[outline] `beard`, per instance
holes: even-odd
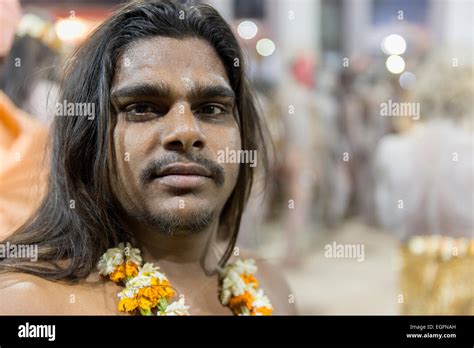
[[[163,234],[171,236],[176,235],[183,235],[199,233],[205,230],[213,223],[216,213],[211,209],[199,209],[201,210],[191,212],[185,215],[178,213],[169,211],[165,211],[157,213],[153,213],[148,210],[136,211],[130,214],[133,218],[140,222],[145,224]]]

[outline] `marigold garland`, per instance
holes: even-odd
[[[257,268],[253,259],[247,260],[238,260],[234,263],[228,264],[224,269],[219,272],[221,281],[220,294],[220,300],[223,305],[227,306],[237,315],[271,315],[274,310],[268,298],[259,287],[259,283],[255,276]]]
[[[118,247],[109,249],[101,257],[97,265],[99,272],[102,276],[107,277],[114,282],[123,284],[125,288],[118,294],[119,299],[118,310],[125,313],[147,315],[189,315],[188,308],[182,296],[177,301],[171,302],[176,293],[166,276],[157,267],[150,263],[142,264],[141,250],[131,247],[130,243],[120,243]],[[247,260],[238,260],[234,263],[229,264],[218,272],[221,283],[219,290],[221,303],[231,309],[235,315],[272,315],[273,308],[268,298],[260,288],[256,277],[257,267],[253,259]]]

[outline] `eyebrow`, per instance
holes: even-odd
[[[202,99],[220,97],[225,97],[235,99],[235,94],[233,90],[226,86],[222,85],[207,85],[198,83],[191,88],[188,92],[191,99]]]
[[[156,82],[158,83],[142,83],[134,85],[122,87],[112,92],[112,99],[115,99],[125,97],[137,97],[139,96],[144,97],[151,96],[159,98],[164,98],[170,96],[172,93],[172,89],[168,84]],[[223,97],[235,99],[236,97],[234,91],[229,87],[222,85],[209,85],[201,83],[196,83],[193,87],[186,91],[190,98],[195,100],[219,97]]]
[[[171,88],[167,84],[159,83],[141,83],[136,85],[126,86],[118,89],[112,92],[112,99],[115,99],[125,97],[146,96],[165,97],[171,95]]]

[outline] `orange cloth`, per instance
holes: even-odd
[[[38,206],[45,191],[49,158],[46,154],[46,148],[48,133],[48,129],[16,107],[4,93],[0,90],[0,241],[8,236],[25,221]]]

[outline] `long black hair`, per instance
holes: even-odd
[[[132,240],[132,235],[126,231],[120,217],[120,207],[112,192],[110,174],[114,167],[114,152],[112,136],[117,117],[111,105],[110,92],[117,60],[130,44],[139,40],[155,36],[161,36],[179,39],[193,37],[205,40],[215,49],[225,68],[231,85],[236,95],[237,116],[243,150],[259,150],[259,161],[266,171],[267,164],[261,121],[250,86],[245,76],[242,52],[232,30],[215,9],[207,5],[188,5],[173,1],[134,1],[120,8],[93,32],[67,63],[61,85],[60,101],[65,100],[69,103],[94,103],[96,116],[93,120],[83,117],[55,117],[52,132],[50,177],[45,198],[36,213],[7,240],[14,244],[38,244],[38,263],[20,259],[3,259],[0,263],[0,271],[13,271],[27,273],[53,280],[78,280],[87,276],[93,270],[100,255],[119,242]],[[241,164],[237,183],[221,213],[219,233],[229,243],[219,263],[222,267],[230,256],[235,245],[242,214],[252,186],[253,178],[253,167]]]

